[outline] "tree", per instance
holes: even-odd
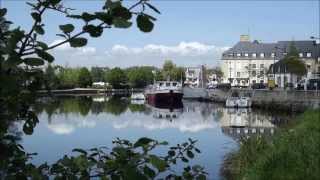
[[[50,64],[52,63],[49,63],[45,70],[44,77],[44,83],[47,90],[55,89],[57,88],[59,84],[59,80],[57,76],[55,71],[56,71],[55,67]]]
[[[145,13],[148,8],[158,13],[160,12],[146,0],[141,0],[129,7],[123,6],[122,1],[106,0],[102,10],[90,13],[72,14],[69,8],[64,7],[60,0],[38,0],[26,3],[32,7],[30,15],[34,21],[29,32],[19,28],[2,30],[0,42],[3,42],[4,46],[0,46],[0,101],[1,105],[0,112],[1,121],[0,132],[0,138],[1,156],[0,166],[1,178],[6,179],[88,179],[92,178],[111,179],[144,179],[153,178],[167,170],[180,159],[185,163],[194,156],[193,151],[198,152],[194,145],[195,141],[190,140],[183,147],[179,145],[168,151],[168,155],[158,156],[149,153],[156,147],[165,143],[160,142],[147,138],[141,138],[134,142],[119,139],[115,140],[115,147],[108,152],[97,148],[93,148],[87,151],[80,149],[74,149],[78,154],[71,157],[65,156],[52,165],[45,163],[38,166],[30,163],[31,154],[27,153],[17,140],[16,136],[8,131],[12,121],[20,121],[24,133],[30,135],[39,121],[37,116],[32,110],[31,105],[35,103],[36,91],[41,88],[38,84],[36,79],[43,78],[43,72],[40,67],[47,63],[53,62],[55,58],[50,54],[50,50],[67,43],[73,48],[82,47],[87,44],[87,39],[81,36],[86,34],[93,38],[101,36],[105,29],[114,28],[129,28],[132,24],[132,17],[136,17],[137,25],[142,32],[149,32],[153,30],[155,18]],[[59,26],[61,33],[56,34],[65,39],[61,42],[51,45],[41,41],[39,37],[45,35],[43,18],[48,11],[56,12],[69,18],[83,21],[83,27],[77,28],[71,24],[64,24]],[[181,176],[168,172],[168,178],[196,178],[203,179],[205,173],[201,167],[187,167],[184,170]],[[6,15],[8,9],[0,8],[0,19]],[[68,69],[61,72],[67,71],[79,72]],[[75,32],[75,28],[81,31]]]
[[[127,74],[128,78],[128,81],[131,86],[131,87],[138,88],[143,88],[149,84],[150,84],[153,82],[154,76],[151,69],[147,67],[136,67],[131,69],[129,69]]]
[[[95,82],[101,82],[105,81],[104,76],[104,74],[106,70],[106,68],[96,67],[92,67],[91,70],[92,81]]]
[[[126,82],[127,84],[127,77],[125,73],[121,68],[117,67],[116,67],[112,69],[107,73],[106,77],[106,81],[116,89],[119,89],[123,87]]]
[[[79,86],[80,87],[85,88],[92,85],[92,79],[91,74],[87,68],[85,67],[84,67],[79,70],[78,80],[77,78],[77,83]]]

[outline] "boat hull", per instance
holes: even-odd
[[[154,93],[146,94],[147,102],[152,105],[155,106],[169,106],[167,105],[175,107],[174,105],[180,105],[182,101],[183,93],[171,92],[167,92],[169,93]]]

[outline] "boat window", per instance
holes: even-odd
[[[166,86],[169,87],[170,85],[170,83],[166,83]]]
[[[177,84],[178,83],[173,83],[173,86],[176,86]]]
[[[170,114],[169,116],[167,113],[166,118],[170,118]]]
[[[159,86],[162,86],[163,84],[164,83],[159,83]]]

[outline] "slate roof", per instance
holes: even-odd
[[[261,59],[272,59],[274,58],[270,55],[275,52],[276,59],[281,59],[284,57],[283,53],[287,53],[289,49],[289,47],[292,41],[279,41],[276,43],[261,43],[257,41],[249,42],[242,42],[240,41],[235,45],[231,48],[224,52],[223,51],[222,59],[244,59],[248,58]],[[312,58],[316,58],[320,56],[320,44],[316,44],[316,41],[308,40],[304,40],[306,41],[294,41],[294,44],[297,49],[299,53],[303,53],[303,58],[307,58],[306,55],[307,53],[311,52]],[[260,53],[264,53],[264,58],[260,57]],[[237,53],[241,53],[241,57],[237,57]],[[248,53],[249,57],[245,57],[245,53]],[[256,57],[251,56],[254,53],[256,53]]]

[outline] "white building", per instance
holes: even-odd
[[[239,42],[231,48],[223,53],[222,58],[222,70],[224,75],[223,80],[224,83],[231,83],[232,86],[248,86],[254,83],[267,83],[268,77],[267,72],[269,71],[270,65],[275,63],[281,59],[287,54],[289,46],[292,41],[280,41],[276,43],[261,43],[256,40],[251,42],[248,35],[242,35]],[[301,59],[305,62],[309,75],[315,73],[320,72],[319,63],[313,63],[319,59],[320,49],[319,51],[320,46],[314,41],[294,41],[294,43],[299,52]],[[282,86],[284,79],[279,78],[281,79],[275,83],[280,87],[284,87]]]
[[[206,87],[206,83],[207,79],[205,73],[205,67],[203,66],[199,66],[201,67],[190,67],[186,68],[185,75],[186,80],[185,80],[184,84],[190,87]]]

